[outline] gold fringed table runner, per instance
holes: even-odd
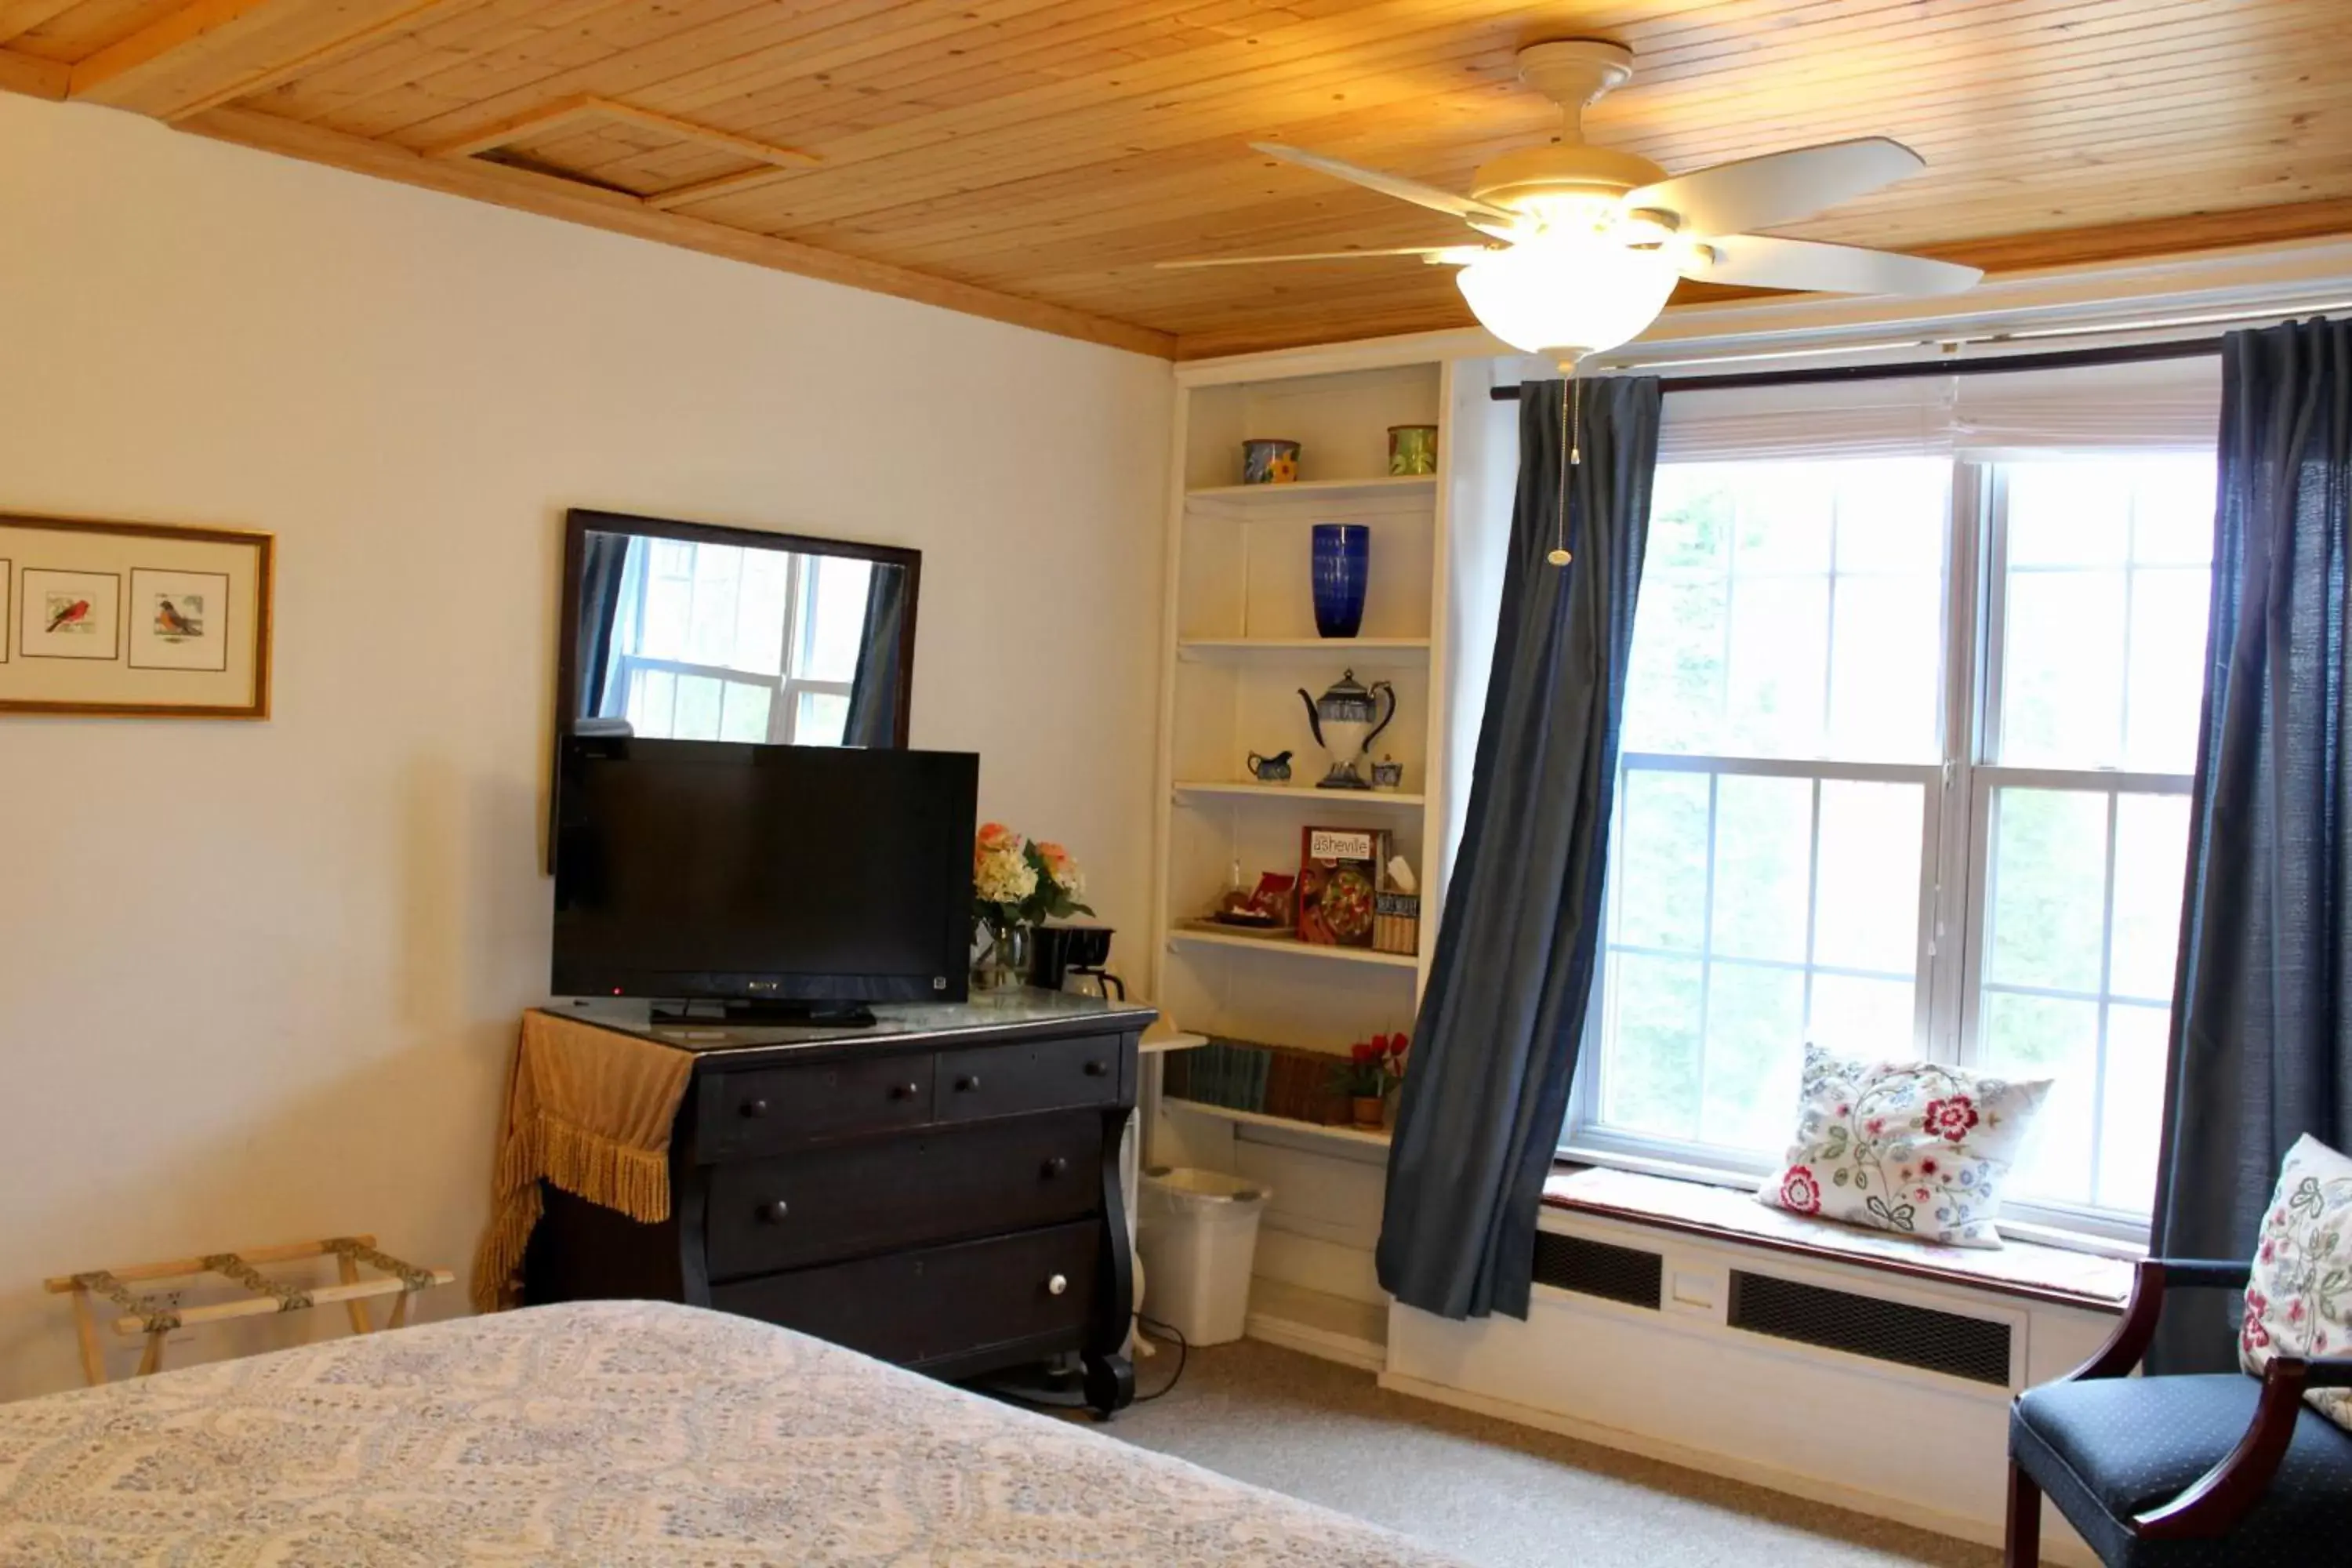
[[[476,1259],[472,1285],[473,1305],[487,1313],[513,1304],[525,1248],[540,1215],[541,1178],[568,1193],[647,1224],[669,1215],[668,1149],[672,1127],[692,1070],[691,1054],[593,1025],[533,1010],[524,1016],[495,1168],[491,1218]]]

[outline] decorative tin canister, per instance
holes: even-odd
[[[1243,484],[1276,484],[1295,482],[1298,478],[1299,442],[1294,440],[1273,438],[1251,438],[1244,441]]]
[[[1433,475],[1437,469],[1437,426],[1431,425],[1409,425],[1388,427],[1389,473],[1392,476]]]

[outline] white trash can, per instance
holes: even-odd
[[[1144,1315],[1176,1328],[1191,1345],[1212,1345],[1240,1340],[1244,1332],[1258,1224],[1270,1190],[1244,1178],[1197,1169],[1154,1167],[1142,1173],[1138,1243],[1147,1281]]]

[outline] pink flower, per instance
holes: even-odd
[[[1784,1175],[1780,1193],[1780,1201],[1783,1206],[1793,1211],[1811,1215],[1819,1213],[1822,1189],[1809,1166],[1799,1165],[1790,1168]]]
[[[1066,847],[1056,843],[1037,840],[1034,847],[1051,879],[1059,887],[1074,890],[1082,886],[1082,877],[1075,858]]]
[[[1948,1099],[1930,1100],[1924,1114],[1923,1124],[1931,1135],[1940,1136],[1955,1145],[1964,1141],[1969,1131],[1979,1123],[1979,1117],[1969,1098],[1964,1095],[1955,1095]]]
[[[2275,1256],[2275,1239],[2264,1240],[2260,1251],[2261,1260],[2265,1263],[2273,1262]]]
[[[2262,1320],[2250,1313],[2244,1322],[2242,1339],[2244,1348],[2249,1351],[2256,1351],[2268,1347],[2271,1338]]]
[[[982,825],[976,836],[976,848],[992,852],[1019,848],[1024,842],[1021,835],[1002,823],[992,822]]]
[[[2305,1306],[2300,1299],[2290,1303],[2286,1315],[2289,1323],[2300,1324],[2305,1317]]]
[[[1919,1168],[1923,1175],[1935,1175],[1940,1168],[1937,1161],[1931,1156],[1921,1161]]]

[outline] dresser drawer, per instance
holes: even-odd
[[[803,1065],[713,1074],[698,1079],[695,1157],[700,1163],[784,1151],[809,1141],[919,1127],[932,1119],[934,1058],[929,1052],[879,1057],[855,1056]]]
[[[1100,1210],[1102,1123],[1098,1113],[1080,1112],[864,1142],[798,1155],[722,1165],[711,1173],[705,1222],[710,1278],[723,1279],[799,1267],[868,1253],[1077,1219]]]
[[[1106,1106],[1123,1101],[1130,1057],[1122,1036],[1108,1035],[1034,1043],[975,1047],[940,1053],[936,1062],[936,1116],[941,1121],[964,1121],[1056,1109]]]
[[[768,1276],[712,1289],[713,1308],[774,1323],[894,1362],[915,1365],[1010,1342],[1066,1334],[1073,1348],[1095,1313],[1103,1225],[1094,1220],[1004,1237]]]

